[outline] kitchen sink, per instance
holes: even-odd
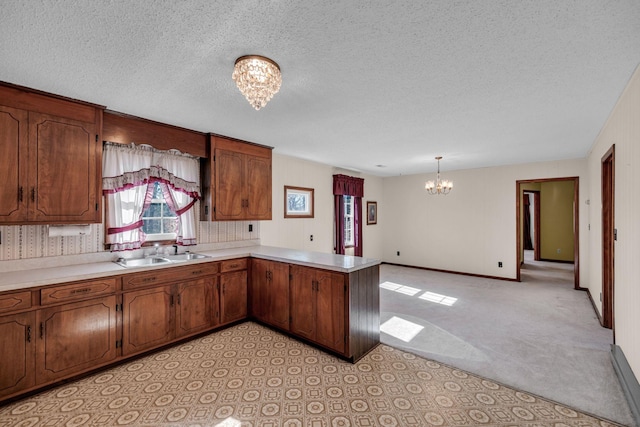
[[[114,262],[126,268],[162,265],[169,263],[177,263],[206,258],[210,258],[210,256],[196,253],[190,253],[189,252],[180,254],[156,256],[140,258],[130,258],[132,259],[119,258]]]
[[[211,257],[206,255],[195,253],[181,253],[183,254],[168,255],[164,256],[168,259],[173,262],[176,262],[192,260],[198,259],[209,258]]]

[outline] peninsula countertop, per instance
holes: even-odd
[[[84,280],[151,270],[170,268],[185,265],[185,263],[170,263],[149,267],[125,268],[109,260],[58,266],[46,265],[41,268],[18,269],[11,271],[3,271],[0,275],[0,292],[4,292],[73,281]],[[193,251],[210,257],[187,262],[190,264],[203,263],[237,258],[250,257],[306,266],[345,273],[349,273],[380,264],[380,260],[344,255],[339,255],[267,246],[258,245],[242,247],[210,250],[205,249]],[[117,254],[110,254],[113,259],[117,258]],[[102,254],[102,258],[108,255]]]

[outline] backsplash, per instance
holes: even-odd
[[[104,247],[104,224],[92,224],[88,235],[77,236],[49,237],[48,226],[42,225],[0,226],[1,239],[0,248],[0,261],[18,260],[57,256],[74,255],[105,252]],[[197,244],[220,243],[254,240],[260,238],[260,221],[228,221],[226,222],[199,222]],[[249,225],[252,225],[253,231],[249,233]]]

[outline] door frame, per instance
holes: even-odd
[[[541,259],[540,254],[540,190],[523,190],[523,194],[532,194],[534,199],[533,203],[534,209],[533,221],[534,235],[534,240],[533,244],[534,248],[534,260],[538,261]]]
[[[615,201],[615,144],[601,157],[601,180],[602,202],[602,315],[601,319],[603,327],[614,330],[614,342],[615,344],[614,313],[614,296],[615,270],[614,266],[615,258],[614,254],[615,242],[615,217],[614,213]]]
[[[573,227],[574,247],[574,289],[579,290],[587,289],[580,287],[579,239],[579,177],[574,176],[572,177],[546,178],[542,179],[516,180],[516,251],[517,255],[516,260],[516,281],[521,282],[521,238],[522,234],[521,223],[521,194],[523,194],[522,184],[533,183],[538,183],[558,181],[574,181],[573,213],[574,221]],[[539,237],[539,228],[537,235]],[[538,220],[539,222],[539,215],[537,215]]]

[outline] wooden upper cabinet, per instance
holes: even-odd
[[[202,178],[203,196],[204,200],[201,204],[201,220],[272,220],[272,148],[212,135],[210,139],[210,157],[203,163]]]
[[[28,112],[13,108],[0,106],[0,136],[2,151],[0,158],[0,172],[2,170],[3,182],[0,188],[0,221],[9,222],[26,220],[27,205],[23,186],[27,181],[28,139]]]
[[[0,171],[4,180],[0,193],[0,224],[73,224],[101,222],[101,183],[102,141],[100,137],[103,107],[52,96],[10,85],[0,84],[0,144],[3,148],[3,155],[0,161]]]

